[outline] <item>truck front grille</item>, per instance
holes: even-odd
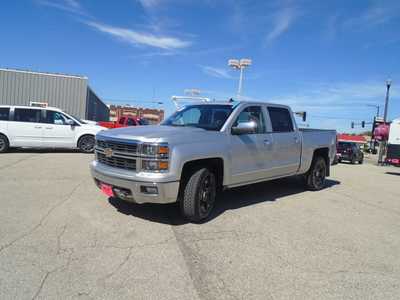
[[[121,168],[123,169],[136,171],[136,159],[134,158],[130,158],[116,157],[114,156],[110,157],[106,157],[106,155],[97,151],[96,152],[96,156],[98,161],[109,166],[117,168]]]
[[[128,153],[132,155],[137,153],[138,147],[136,143],[128,144],[129,143],[125,144],[125,143],[111,141],[97,140],[96,142],[96,146],[100,148],[107,149],[111,149],[114,151],[120,152],[124,152]]]

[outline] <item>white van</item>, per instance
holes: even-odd
[[[95,136],[99,131],[107,129],[106,128],[80,120],[56,108],[48,107],[44,108],[40,107],[20,106],[8,106],[0,105],[0,153],[5,152],[11,147],[53,148],[77,148],[86,153],[93,152],[95,144]]]

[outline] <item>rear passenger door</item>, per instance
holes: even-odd
[[[273,143],[272,147],[273,157],[273,177],[295,174],[299,168],[301,151],[301,142],[298,130],[295,128],[292,114],[286,107],[268,106],[267,109],[270,118],[272,130],[272,137]]]
[[[76,133],[76,126],[72,126],[67,123],[68,118],[62,113],[57,111],[47,110],[45,112],[45,117],[44,121],[45,123],[43,131],[43,146],[51,148],[72,148],[76,147],[75,139]]]
[[[37,108],[15,108],[13,112],[13,116],[11,121],[8,126],[8,130],[10,137],[11,142],[11,146],[20,147],[42,147],[42,134],[43,128],[45,124],[42,121],[42,110]]]
[[[0,107],[0,134],[2,131],[5,135],[8,127],[10,112],[10,108],[8,107]]]

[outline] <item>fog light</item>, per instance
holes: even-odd
[[[133,199],[131,191],[127,189],[118,188],[114,187],[113,190],[114,194],[119,198],[123,200],[129,200]]]
[[[151,194],[156,195],[158,194],[158,188],[155,186],[141,186],[141,193],[147,194]]]

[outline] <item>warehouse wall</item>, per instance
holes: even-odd
[[[110,110],[107,105],[106,106],[88,85],[87,92],[87,110],[86,119],[96,121],[109,121]]]
[[[22,71],[8,70],[0,70],[0,104],[7,105],[29,105],[30,101],[41,102],[48,102],[49,106],[57,107],[71,114],[81,118],[86,118],[87,77],[68,76],[53,74],[38,73]]]

